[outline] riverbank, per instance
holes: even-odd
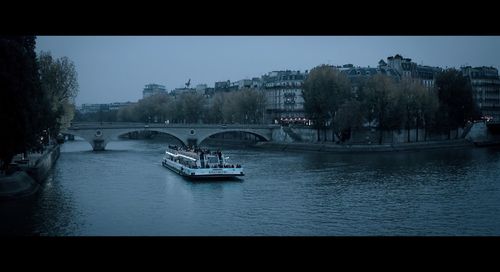
[[[12,199],[31,195],[37,192],[40,184],[44,182],[53,166],[59,157],[60,153],[60,148],[59,144],[54,146],[50,147],[42,154],[29,154],[29,159],[18,163],[17,164],[18,171],[15,172],[9,175],[4,175],[0,176],[0,199]]]
[[[26,196],[31,195],[37,191],[40,185],[24,171],[18,171],[10,175],[0,177],[0,199],[11,199],[18,198]]]
[[[361,145],[337,144],[329,142],[309,143],[299,143],[293,142],[289,143],[267,142],[259,142],[254,145],[254,147],[272,150],[287,151],[301,151],[318,152],[341,153],[360,153],[383,152],[406,151],[414,151],[432,149],[466,148],[474,147],[473,143],[464,139],[455,139],[457,140],[435,141],[391,144],[369,144]]]

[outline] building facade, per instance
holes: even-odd
[[[101,111],[109,111],[109,104],[82,104],[81,109],[80,107],[80,112],[84,114],[91,113],[93,113]]]
[[[207,89],[208,89],[208,88],[207,84],[199,84],[197,85],[196,86],[196,92],[200,94],[205,94]]]
[[[350,81],[354,93],[356,93],[359,88],[360,84],[371,77],[380,74],[388,76],[397,82],[401,79],[400,74],[394,69],[386,65],[384,61],[382,65],[379,61],[379,65],[377,68],[369,67],[355,67],[351,64],[344,65],[341,67],[337,67],[340,71],[346,74]]]
[[[174,96],[179,95],[185,93],[197,93],[197,89],[195,88],[191,88],[184,87],[180,88],[176,88],[169,93]]]
[[[493,67],[475,67],[467,66],[465,67],[461,67],[462,74],[468,79],[471,84],[473,91],[473,97],[483,116],[493,117],[494,121],[500,121],[500,80],[498,70]]]
[[[215,93],[220,92],[226,92],[230,91],[231,82],[228,79],[227,81],[223,81],[215,82],[214,87],[214,91]]]
[[[261,87],[265,94],[266,99],[265,116],[266,122],[271,123],[297,123],[304,124],[308,122],[305,115],[304,106],[304,100],[302,96],[302,89],[303,83],[307,76],[305,72],[287,70],[285,71],[276,71],[270,72],[262,77],[261,81],[262,83]]]
[[[122,108],[136,104],[136,102],[116,102],[108,104],[108,107],[110,111],[114,110],[118,110]]]
[[[146,84],[143,91],[143,98],[162,93],[167,93],[166,90],[165,86],[157,84]]]
[[[379,63],[379,67],[382,67],[386,66],[391,68],[397,72],[402,79],[409,79],[418,82],[428,89],[430,90],[434,89],[435,84],[435,80],[438,73],[442,71],[442,68],[429,66],[419,65],[414,62],[413,63],[411,58],[403,58],[401,55],[397,54],[395,56],[391,56],[387,58],[387,64],[382,59]]]

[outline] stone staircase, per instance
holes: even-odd
[[[473,123],[470,123],[465,126],[461,136],[461,138],[465,138],[472,128],[473,127]]]
[[[302,142],[303,140],[301,136],[293,131],[290,127],[286,126],[282,126],[283,130],[289,137],[293,139],[294,142]]]

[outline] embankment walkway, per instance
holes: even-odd
[[[456,139],[454,140],[431,141],[391,144],[365,144],[359,145],[341,144],[337,144],[330,142],[306,143],[294,143],[260,142],[255,145],[255,147],[273,150],[290,151],[304,151],[319,152],[342,153],[358,153],[381,152],[408,151],[414,151],[432,149],[464,148],[474,147],[473,143],[464,139]]]

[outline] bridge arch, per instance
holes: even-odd
[[[211,133],[205,135],[201,138],[200,138],[198,143],[200,144],[204,141],[212,136],[225,133],[236,132],[242,132],[254,135],[265,141],[270,141],[270,138],[267,136],[257,131],[244,129],[223,129],[225,130],[221,130]]]
[[[96,150],[94,142],[94,137],[88,133],[83,131],[67,130],[65,131],[63,131],[62,134],[67,135],[73,135],[73,136],[82,138],[91,145],[91,147],[95,150]]]
[[[118,140],[120,136],[133,132],[141,132],[146,131],[157,132],[162,134],[166,134],[173,137],[174,138],[179,141],[182,145],[186,146],[186,144],[184,140],[183,140],[181,136],[177,135],[176,134],[166,130],[158,129],[153,128],[145,130],[143,129],[139,129],[135,128],[137,129],[130,129],[130,131],[122,132],[112,135],[114,136],[112,140]]]

